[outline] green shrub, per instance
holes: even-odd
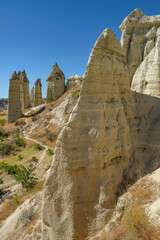
[[[19,138],[20,134],[20,129],[15,129],[17,130],[13,133],[12,137],[15,138]]]
[[[21,161],[24,157],[20,154],[18,154],[18,161]]]
[[[8,137],[8,133],[5,132],[4,129],[0,128],[0,137]]]
[[[80,94],[79,91],[70,90],[72,91],[69,92],[73,95],[76,95],[78,98]]]
[[[15,146],[13,144],[9,143],[5,143],[1,142],[0,145],[0,155],[10,155],[12,151],[13,152],[15,150]]]
[[[21,166],[13,165],[13,166],[8,164],[3,161],[0,165],[0,169],[9,174],[18,182],[21,183],[24,188],[28,191],[30,187],[31,188],[34,187],[37,182],[37,177],[36,179],[35,174],[34,172],[36,168],[36,167],[32,165],[34,164],[30,164],[28,168],[24,167],[26,166],[20,165]]]
[[[46,152],[49,156],[53,155],[53,150],[49,148],[49,150],[48,148]]]
[[[37,162],[38,160],[36,156],[34,156],[32,157],[32,161],[33,161]]]
[[[50,98],[46,98],[47,103],[52,103],[50,102],[56,101],[56,98],[52,97],[48,97]]]
[[[1,126],[5,126],[6,124],[6,120],[4,119],[0,119],[0,124]]]
[[[35,148],[34,146],[35,150],[42,150],[42,146],[38,143],[36,143]]]
[[[17,138],[15,142],[16,145],[20,147],[25,147],[26,146],[26,142],[22,139],[21,138]]]
[[[48,140],[52,142],[55,138],[55,134],[49,131],[47,131],[47,135],[46,136]]]
[[[5,191],[2,189],[0,189],[0,197],[5,194]]]

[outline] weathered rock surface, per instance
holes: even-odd
[[[34,102],[35,98],[34,87],[32,87],[30,97],[31,107],[34,107]]]
[[[37,106],[43,103],[42,96],[42,92],[41,88],[42,88],[41,80],[42,79],[38,78],[35,83],[35,95],[34,106]]]
[[[127,63],[129,71],[130,79],[131,83],[135,72],[141,63],[155,46],[158,39],[157,36],[157,31],[160,26],[160,15],[152,16],[145,16],[141,10],[137,8],[127,16],[120,26],[120,30],[122,31],[121,44],[124,50],[127,59]]]
[[[65,78],[64,74],[59,67],[57,63],[55,63],[51,72],[48,78],[47,79],[47,94],[46,98],[50,101],[50,99],[56,99],[62,95],[65,91]]]
[[[19,70],[18,74],[17,74],[20,80],[20,97],[22,109],[25,109],[30,107],[30,103],[29,90],[29,81],[26,74],[25,70],[24,69],[21,73]]]
[[[115,202],[115,194],[119,185],[123,178],[123,172],[130,160],[130,153],[131,149],[128,143],[130,142],[129,129],[126,116],[124,109],[124,103],[129,101],[130,95],[128,76],[123,53],[119,42],[114,33],[107,28],[98,39],[92,51],[87,67],[81,94],[77,105],[71,115],[68,123],[63,129],[57,141],[57,145],[55,152],[54,162],[47,180],[44,195],[43,215],[44,227],[43,239],[84,239],[90,233],[100,228],[105,222],[112,209]]]
[[[16,72],[15,71],[12,75],[11,80],[10,78],[9,91],[8,105],[7,112],[7,122],[10,123],[21,117],[22,117],[22,108],[20,98],[20,80]]]
[[[117,197],[125,188],[126,184],[134,182],[139,176],[152,171],[160,166],[160,152],[159,148],[160,136],[157,131],[160,127],[160,101],[158,98],[130,91],[130,79],[128,74],[126,53],[124,48],[119,42],[112,30],[106,29],[98,39],[91,53],[85,75],[80,98],[70,117],[68,122],[62,130],[57,141],[54,158],[46,183],[43,200],[43,239],[66,240],[84,239],[98,230],[100,230],[109,219],[113,210]],[[155,71],[151,72],[154,76]]]
[[[33,198],[29,199],[26,200],[22,205],[18,207],[14,213],[4,222],[2,227],[0,229],[0,235],[2,240],[24,240],[37,239],[41,239],[41,223],[42,225],[41,216],[41,211],[40,213],[42,195],[41,193],[37,193]]]
[[[152,47],[151,51],[147,54],[143,61],[138,68],[135,73],[133,77],[132,82],[131,88],[132,90],[137,92],[142,93],[149,95],[160,97],[160,26],[155,33],[154,37],[156,38],[155,46]]]
[[[68,90],[72,88],[77,84],[81,84],[83,79],[84,78],[76,74],[73,75],[66,80],[68,80],[66,88],[66,90]]]

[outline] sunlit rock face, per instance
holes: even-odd
[[[68,90],[72,88],[77,84],[81,84],[83,79],[84,78],[76,74],[73,75],[66,80],[68,80],[66,88],[66,90]]]
[[[10,78],[9,89],[8,105],[7,112],[7,122],[10,123],[16,120],[21,117],[22,117],[22,110],[20,98],[20,80],[17,73],[15,71],[12,75],[11,80]]]
[[[83,240],[97,231],[103,228],[110,218],[116,203],[117,197],[124,191],[127,184],[131,184],[142,175],[152,171],[160,166],[160,135],[157,130],[160,128],[160,99],[152,96],[141,93],[134,92],[130,90],[130,81],[135,72],[142,62],[137,62],[137,66],[135,69],[130,63],[134,59],[130,58],[125,47],[127,45],[125,37],[122,46],[113,32],[109,29],[105,29],[96,42],[89,58],[87,67],[79,100],[72,112],[68,121],[59,135],[54,153],[54,158],[45,185],[43,200],[43,209],[42,213],[43,223],[43,239],[46,240]],[[142,12],[138,9],[130,15],[137,21],[143,16]],[[146,58],[152,52],[146,49]],[[139,52],[141,48],[138,49],[137,57],[141,56]],[[122,31],[125,20],[121,27]]]
[[[35,95],[34,91],[34,87],[33,88],[32,86],[31,91],[30,97],[31,107],[34,107]]]
[[[98,39],[91,53],[85,75],[82,90],[78,104],[73,111],[68,123],[63,129],[58,139],[56,147],[54,160],[45,186],[43,212],[44,230],[44,239],[84,239],[89,233],[98,229],[104,224],[112,211],[115,202],[118,185],[122,182],[123,172],[130,160],[130,153],[131,149],[129,145],[130,142],[129,129],[126,116],[127,107],[125,103],[130,101],[131,94],[125,57],[118,40],[114,33],[107,28]]]
[[[159,45],[159,41],[160,29],[159,31],[160,23],[160,15],[152,16],[145,16],[141,10],[137,8],[127,16],[120,26],[121,32],[122,30],[121,44],[124,50],[127,59],[127,63],[129,71],[130,78],[130,82],[134,81],[133,86],[134,84],[133,89],[136,90],[135,85],[138,80],[132,80],[135,72],[142,62],[145,61],[140,71],[143,71],[144,74],[150,75],[151,73],[147,73],[148,64],[153,64],[151,63],[152,61],[154,65],[158,65],[159,60],[159,54],[157,50],[155,49],[157,49]],[[138,81],[141,82],[141,85],[145,84],[144,80],[142,76],[139,77],[142,79]],[[149,61],[149,58],[155,54],[155,58]],[[145,89],[145,86],[138,86],[138,88],[141,88]],[[158,66],[153,66],[155,71],[156,67]],[[150,56],[147,55],[150,53]],[[151,88],[154,86],[150,86]],[[149,86],[146,87],[149,88]],[[154,49],[153,51],[151,50]],[[139,76],[139,71],[138,74]]]
[[[17,74],[20,80],[20,98],[22,109],[24,109],[29,108],[31,104],[30,105],[29,89],[29,81],[26,74],[25,70],[24,69],[21,73],[19,70],[18,74]]]
[[[47,95],[46,97],[49,101],[54,99],[54,100],[61,96],[65,91],[65,78],[64,74],[60,68],[59,67],[57,63],[55,63],[51,72],[48,78],[47,79]]]
[[[35,93],[34,106],[37,106],[43,103],[42,96],[42,92],[41,88],[42,88],[41,80],[42,79],[38,78],[35,83]]]

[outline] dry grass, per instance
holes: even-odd
[[[160,229],[152,224],[152,220],[147,215],[145,212],[144,208],[139,206],[134,206],[134,207],[125,209],[123,214],[124,214],[122,219],[120,223],[111,230],[110,233],[103,234],[100,238],[100,240],[160,240]]]
[[[22,196],[13,195],[10,199],[5,199],[3,206],[0,212],[0,225],[2,224],[2,220],[3,221],[9,217],[17,208],[19,206],[26,200],[30,198],[38,192],[42,190],[44,187],[44,181],[40,181],[33,187],[35,188],[30,189],[27,193],[25,190]]]
[[[131,195],[133,200],[136,205],[141,205],[148,202],[153,200],[154,190],[154,186],[155,186],[158,184],[156,183],[152,180],[153,181],[149,180],[149,181],[145,178],[143,179],[142,179],[140,183],[133,188],[132,189],[130,192]]]

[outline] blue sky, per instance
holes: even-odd
[[[160,14],[160,0],[155,0],[149,1],[145,0],[133,1],[126,0],[122,1],[106,0],[80,0],[82,1],[71,0],[0,0],[0,98],[4,98],[8,97],[9,80],[14,70],[19,71],[25,69],[30,83],[30,89],[34,84],[35,80],[40,77],[42,81],[42,86],[43,98],[46,94],[46,80],[55,62],[57,62],[67,78],[74,74],[84,75],[86,67],[91,50],[96,40],[103,30],[107,27],[114,31],[120,40],[121,33],[118,27],[126,16],[138,6],[146,15],[156,15]]]

